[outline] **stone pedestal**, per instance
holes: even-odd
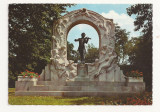
[[[32,78],[27,76],[23,77],[24,76],[18,76],[18,81],[16,81],[15,85],[16,91],[25,91],[29,90],[29,87],[37,85],[38,78],[34,77]]]
[[[78,64],[77,67],[77,78],[76,76],[74,80],[77,81],[89,81],[88,70],[88,65],[86,64]]]

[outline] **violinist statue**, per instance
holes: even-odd
[[[81,63],[85,63],[84,59],[85,59],[86,50],[85,47],[85,42],[87,44],[89,39],[92,39],[88,37],[84,37],[87,35],[84,33],[82,33],[81,36],[81,38],[75,39],[75,41],[79,41],[79,45],[78,50],[80,54],[81,62]]]

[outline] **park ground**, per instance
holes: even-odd
[[[8,103],[11,105],[152,105],[152,93],[150,92],[146,92],[142,94],[140,94],[129,96],[123,96],[117,97],[119,96],[105,97],[63,97],[45,96],[15,96],[15,88],[9,88],[8,91]]]

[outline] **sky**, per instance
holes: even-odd
[[[111,19],[113,19],[113,22],[118,24],[122,29],[126,29],[127,32],[131,32],[130,33],[129,39],[131,39],[131,37],[135,37],[140,36],[140,32],[134,31],[134,21],[136,16],[135,15],[130,17],[127,13],[126,8],[130,7],[132,5],[130,4],[77,4],[77,5],[70,7],[72,8],[67,8],[67,11],[71,11],[76,10],[83,8],[85,8],[89,10],[91,10],[98,13],[106,18]],[[92,44],[96,47],[99,47],[99,39],[98,35],[96,31],[92,26],[85,24],[81,24],[74,26],[69,32],[67,40],[74,45],[74,49],[77,50],[78,46],[78,43],[73,41],[75,40],[73,39],[79,38],[81,37],[81,33],[85,32],[87,36],[91,38],[91,40],[89,40],[89,44],[94,43]]]

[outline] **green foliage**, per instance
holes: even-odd
[[[76,63],[78,60],[80,56],[78,55],[78,51],[73,50],[74,46],[73,44],[67,41],[67,58],[68,60],[72,60]]]
[[[134,60],[136,56],[136,52],[139,48],[138,49],[138,45],[140,42],[141,38],[133,38],[132,36],[132,39],[128,41],[127,46],[128,49],[127,50],[129,57],[129,61],[131,65],[134,65],[135,61],[134,63]]]
[[[98,48],[97,48],[91,43],[92,44],[88,44],[85,60],[86,63],[91,63],[95,62],[96,61],[94,60],[99,58],[99,53]],[[69,60],[73,60],[76,64],[79,59],[80,61],[80,56],[78,51],[73,50],[74,46],[72,43],[68,42],[67,43],[67,59]]]
[[[115,48],[116,54],[117,52],[118,63],[121,64],[123,64],[125,60],[127,55],[128,55],[128,52],[126,51],[129,51],[127,45],[128,47],[128,40],[129,32],[126,32],[126,30],[121,28],[116,23],[115,28],[115,35],[116,39]],[[86,53],[85,62],[90,63],[96,62],[95,61],[95,59],[99,59],[99,49],[94,46],[93,44],[88,44],[88,46],[86,50],[87,51]],[[78,62],[76,61],[80,59],[80,57],[78,51],[73,50],[74,46],[73,44],[68,42],[67,51],[67,59],[70,60],[74,60],[74,62]],[[120,60],[122,60],[122,62],[120,63]]]
[[[138,4],[134,5],[130,6],[132,7],[127,8],[127,12],[130,16],[134,14],[136,15],[136,20],[134,22],[135,27],[135,31],[140,30],[142,30],[142,34],[143,34],[140,38],[134,39],[133,40],[135,45],[134,46],[130,52],[131,55],[129,61],[134,65],[138,67],[138,69],[144,73],[144,80],[146,83],[147,90],[151,91],[152,89],[152,4]]]
[[[97,48],[91,43],[92,44],[88,44],[87,53],[86,52],[85,62],[87,63],[91,63],[95,62],[95,59],[99,59],[99,49]]]
[[[10,4],[9,7],[9,27],[8,25],[9,31],[9,86],[14,85],[14,82],[18,74],[26,69],[40,73],[41,71],[44,67],[50,60],[50,58],[51,40],[53,26],[53,22],[57,20],[61,15],[61,14],[66,12],[66,7],[72,5],[68,4]]]
[[[9,104],[14,105],[152,105],[152,93],[147,93],[135,95],[129,96],[118,96],[100,97],[63,97],[45,96],[15,96],[15,89],[13,88],[9,88]]]
[[[134,15],[132,14],[136,15],[136,20],[134,22],[135,27],[135,31],[137,31],[141,29],[142,29],[143,35],[146,36],[148,37],[146,38],[152,38],[152,10],[153,12],[152,8],[152,4],[137,4],[135,5],[130,6],[132,7],[127,8],[127,12],[129,16]]]
[[[128,49],[128,40],[129,32],[128,32],[124,29],[123,29],[119,26],[116,24],[115,25],[115,38],[116,36],[115,43],[115,50],[117,54],[118,62],[119,64],[123,64],[125,60],[127,55],[128,55],[128,51],[127,53]]]

